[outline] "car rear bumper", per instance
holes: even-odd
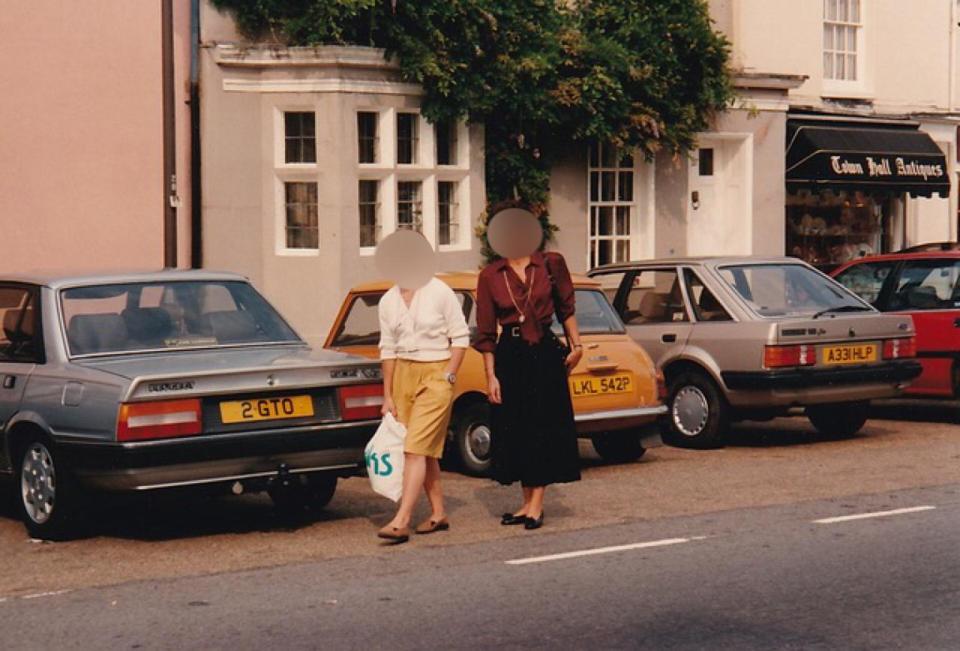
[[[730,391],[730,402],[734,404],[751,405],[761,404],[768,405],[809,404],[875,399],[894,397],[901,394],[906,384],[920,375],[922,368],[918,362],[911,360],[904,360],[881,363],[873,366],[844,367],[825,369],[793,369],[750,372],[728,371],[722,373],[723,382]]]
[[[183,438],[127,443],[65,443],[60,446],[76,476],[83,484],[96,489],[112,491],[141,491],[267,478],[277,475],[282,465],[290,474],[324,472],[346,475],[360,474],[363,467],[363,449],[379,424],[379,419],[354,422]]]
[[[575,423],[578,434],[587,435],[601,431],[612,431],[642,427],[654,424],[659,417],[667,413],[667,407],[663,405],[625,409],[588,412],[575,414]]]

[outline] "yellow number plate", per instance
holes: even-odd
[[[305,417],[313,416],[314,412],[312,398],[308,395],[301,395],[273,398],[266,398],[237,401],[227,401],[219,403],[221,419],[224,424]]]
[[[596,395],[626,393],[633,390],[631,374],[615,374],[601,377],[578,377],[569,379],[571,395],[575,397]]]
[[[822,364],[829,365],[862,364],[877,361],[878,357],[878,344],[861,344],[859,345],[842,345],[828,346],[822,349]]]

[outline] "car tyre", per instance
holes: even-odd
[[[337,486],[338,479],[335,475],[325,474],[319,474],[308,477],[307,490],[309,505],[312,509],[319,511],[323,509],[327,506],[334,496]]]
[[[455,418],[453,443],[459,466],[465,473],[475,476],[489,476],[492,464],[491,447],[491,426],[490,405],[484,402],[477,402],[468,406]]]
[[[667,402],[668,412],[663,421],[663,438],[665,443],[677,447],[704,449],[721,445],[729,424],[729,409],[720,390],[713,380],[702,372],[694,371],[683,371],[670,381]]]
[[[809,406],[804,409],[808,418],[817,431],[824,435],[839,437],[849,437],[857,433],[865,424],[869,415],[869,401]]]
[[[635,430],[628,430],[624,431],[601,432],[591,436],[591,441],[595,451],[604,461],[615,463],[623,463],[635,461],[641,458],[646,451],[642,444],[640,432]]]
[[[80,501],[79,488],[54,445],[47,437],[40,434],[31,434],[16,447],[14,484],[17,509],[30,537],[37,539],[56,541],[70,539],[75,523],[77,507]]]

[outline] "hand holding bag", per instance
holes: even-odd
[[[397,502],[402,495],[403,479],[404,444],[407,429],[388,412],[365,449],[364,458],[372,489],[377,493]]]

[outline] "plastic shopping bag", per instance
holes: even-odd
[[[388,412],[366,447],[364,457],[368,475],[374,491],[396,502],[400,499],[402,493],[403,477],[404,443],[407,429]]]

